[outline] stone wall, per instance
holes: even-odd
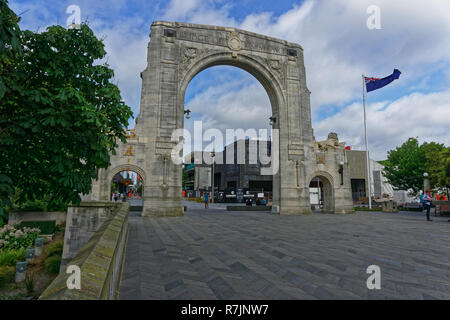
[[[119,204],[107,201],[83,201],[79,206],[69,206],[67,214],[66,227],[63,252],[62,258],[61,269],[62,270],[66,264],[66,262],[72,259],[88,241],[105,221],[110,218],[113,211]]]
[[[303,48],[297,44],[235,28],[163,21],[154,21],[152,25],[147,54],[147,68],[141,73],[142,83],[140,110],[133,135],[128,138],[126,143],[119,142],[116,154],[111,157],[111,168],[99,170],[98,178],[93,183],[93,189],[88,198],[105,200],[109,198],[111,179],[118,168],[139,171],[145,175],[143,196],[144,200],[142,216],[182,216],[182,166],[170,160],[173,151],[180,139],[171,135],[178,129],[184,128],[185,93],[190,81],[200,72],[210,67],[224,65],[240,68],[252,74],[265,88],[271,104],[272,114],[272,139],[279,142],[279,147],[272,145],[272,162],[276,168],[273,172],[273,203],[280,214],[296,214],[311,213],[309,197],[309,183],[314,176],[326,172],[333,180],[331,197],[335,202],[332,207],[339,213],[353,212],[348,164],[344,165],[344,183],[339,183],[340,162],[345,161],[344,146],[337,141],[337,135],[332,135],[323,143],[316,146],[311,123],[310,92],[307,87]]]
[[[66,273],[66,267],[42,294],[39,299],[50,300],[106,300],[117,299],[121,273],[128,234],[129,203],[125,202],[111,205],[104,204],[103,208],[103,212],[99,213],[100,204],[90,204],[93,206],[88,206],[84,203],[79,207],[81,212],[87,213],[87,208],[91,208],[92,213],[83,217],[98,217],[99,221],[104,218],[97,229],[86,243],[73,258],[68,260],[66,265],[75,265],[79,267],[81,271],[81,289],[67,289],[67,281],[70,275]]]
[[[13,225],[18,224],[24,221],[54,221],[58,224],[62,224],[66,222],[67,212],[10,212],[9,215],[8,224]]]

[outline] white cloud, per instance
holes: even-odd
[[[441,119],[449,119],[448,92],[426,94],[414,93],[414,90],[431,91],[441,90],[449,80],[449,72],[444,70],[442,80],[432,79],[431,74],[450,65],[450,1],[441,0],[397,2],[386,0],[356,0],[316,1],[308,0],[300,5],[294,5],[292,9],[279,16],[275,16],[269,12],[250,14],[236,26],[243,29],[284,39],[301,44],[304,49],[308,88],[312,91],[311,100],[313,118],[323,118],[323,114],[329,114],[328,105],[340,106],[342,111],[324,120],[313,123],[317,139],[325,138],[328,132],[337,131],[350,144],[363,145],[362,109],[359,102],[343,108],[353,101],[361,99],[361,73],[376,76],[384,76],[390,74],[395,66],[403,72],[401,78],[395,85],[407,88],[410,94],[391,103],[369,105],[369,141],[374,159],[385,159],[386,151],[404,142],[409,136],[417,136],[421,139],[449,143],[448,127]],[[366,11],[367,7],[374,4],[381,8],[381,30],[368,30],[365,23],[369,16]],[[233,129],[239,121],[231,123],[225,116],[218,114],[215,123],[228,123]],[[429,110],[430,105],[443,116],[425,116],[424,110]],[[409,86],[420,77],[424,79],[421,83]],[[387,109],[376,110],[381,106]],[[247,94],[252,94],[250,89]]]
[[[214,25],[235,26],[237,23],[234,18],[230,17],[229,12],[230,6],[228,3],[221,6],[217,6],[218,2],[210,0],[171,0],[169,3],[163,15],[163,20],[174,21],[183,21],[200,24]]]
[[[83,21],[86,16],[98,36],[106,36],[105,41],[109,63],[115,71],[115,78],[127,103],[132,106],[136,116],[139,108],[141,81],[139,74],[146,66],[146,49],[151,20],[166,20],[228,26],[233,26],[299,43],[304,49],[308,88],[312,91],[311,100],[313,119],[328,114],[330,104],[342,110],[335,115],[314,123],[316,138],[324,138],[329,131],[336,131],[351,144],[361,144],[363,137],[361,107],[359,103],[350,104],[361,97],[361,75],[382,76],[389,74],[395,66],[403,72],[400,80],[394,83],[399,88],[407,88],[408,96],[380,104],[369,105],[369,141],[377,157],[384,158],[386,149],[400,144],[411,135],[448,143],[448,133],[442,119],[448,119],[448,92],[444,90],[450,82],[450,56],[450,0],[419,0],[401,1],[379,0],[349,0],[319,1],[307,0],[277,17],[272,12],[251,13],[237,21],[231,14],[232,5],[223,1],[173,0],[161,11],[158,3],[150,14],[148,2],[137,0],[132,5],[143,9],[132,16],[122,14],[122,10],[129,5],[129,1],[98,1],[79,0]],[[227,128],[265,126],[271,110],[267,95],[255,80],[255,85],[227,86],[223,83],[197,95],[192,102],[197,112],[204,112],[203,104],[214,105],[202,116],[212,127]],[[64,2],[49,0],[46,4],[11,2],[11,7],[18,13],[30,8],[23,18],[22,26],[34,30],[57,22],[56,16],[49,11],[50,7],[62,7],[58,22],[64,25],[65,9],[70,1]],[[367,7],[374,4],[381,8],[381,30],[367,30]],[[433,114],[424,120],[415,114],[434,104],[446,118]],[[429,76],[443,68],[442,77],[438,79]],[[414,91],[437,92],[428,94],[413,93]],[[423,78],[423,82],[417,83],[416,78]],[[381,105],[387,109],[374,110]],[[242,110],[246,110],[247,115],[242,116]],[[416,106],[411,115],[411,106]]]
[[[269,99],[265,90],[259,82],[255,81],[248,81],[246,76],[246,81],[223,82],[209,88],[196,95],[189,102],[189,108],[194,116],[199,117],[195,120],[202,120],[203,132],[210,128],[221,129],[224,139],[226,129],[240,128],[246,130],[250,128],[257,129],[269,129],[269,118],[272,113]],[[185,127],[191,133],[191,137],[194,137],[193,128],[194,119],[189,120],[185,120]],[[200,149],[200,144],[196,140],[195,149]],[[203,148],[209,144],[205,142]]]
[[[132,19],[118,19],[115,24],[111,26],[104,25],[99,21],[95,20],[90,24],[97,36],[104,38],[105,47],[107,55],[103,62],[107,62],[114,71],[114,79],[121,91],[122,96],[126,104],[131,107],[136,117],[139,112],[140,98],[142,82],[140,76],[140,72],[146,68],[147,62],[147,47],[149,40],[148,34],[143,34],[139,28],[142,23],[142,18],[136,17]],[[130,127],[134,126],[134,121],[130,121]]]
[[[240,26],[245,29],[281,38],[301,44],[304,50],[308,86],[312,93],[312,104],[316,113],[327,104],[343,104],[355,98],[360,92],[362,73],[378,76],[388,75],[395,66],[403,71],[402,79],[405,83],[413,77],[417,77],[430,72],[430,66],[442,60],[449,62],[450,42],[450,1],[440,0],[430,0],[425,3],[419,0],[413,0],[406,2],[383,0],[363,0],[317,1],[308,0],[299,6],[295,6],[290,10],[277,18],[268,13],[248,16]],[[366,12],[367,6],[377,4],[381,10],[381,30],[369,30],[365,25],[369,16]]]
[[[367,118],[370,156],[376,160],[384,160],[387,156],[387,151],[401,145],[410,137],[418,137],[420,141],[434,141],[450,145],[449,125],[450,113],[450,90],[425,94],[413,93],[397,100],[371,104],[367,105]],[[347,144],[364,150],[364,140],[363,111],[361,103],[354,103],[342,109],[339,113],[313,124],[316,139],[321,140],[325,139],[330,129],[338,134],[340,140]]]

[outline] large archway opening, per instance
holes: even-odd
[[[116,167],[108,171],[108,189],[109,199],[112,201],[118,201],[129,202],[131,207],[131,211],[135,212],[139,215],[143,209],[144,203],[144,188],[147,181],[145,172],[140,168],[134,165],[129,164],[125,164]]]
[[[310,181],[309,185],[309,189],[311,209],[313,212],[324,213],[334,213],[334,197],[332,184],[330,180],[326,177],[322,175],[315,175]]]
[[[142,178],[139,173],[131,170],[126,170],[118,172],[112,177],[110,193],[111,200],[117,201],[123,199],[142,199],[143,195],[144,182]]]
[[[266,82],[261,82],[262,78],[241,65],[221,64],[217,62],[206,67],[200,67],[191,75],[188,83],[183,91],[184,109],[191,112],[184,120],[184,128],[189,132],[190,138],[186,137],[183,150],[184,161],[183,176],[183,198],[188,199],[201,199],[207,193],[211,202],[222,203],[243,203],[250,199],[254,205],[267,205],[273,203],[273,175],[261,174],[261,168],[271,166],[259,156],[262,151],[268,158],[271,154],[271,129],[277,125],[271,119],[275,101],[274,95],[270,96]],[[200,141],[195,134],[201,124],[203,136]],[[232,162],[230,154],[234,153]],[[236,133],[233,137],[229,133]]]

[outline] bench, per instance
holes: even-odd
[[[435,210],[435,215],[437,216],[438,214],[442,216],[444,212],[445,213],[450,214],[450,204],[437,204]]]

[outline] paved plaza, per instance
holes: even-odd
[[[280,216],[265,212],[227,212],[224,205],[211,205],[209,210],[203,209],[203,205],[195,203],[184,203],[189,207],[184,217],[158,218],[140,217],[135,211],[130,217],[130,228],[120,292],[120,299],[450,299],[450,223],[447,218],[433,217],[433,222],[427,222],[421,213],[401,213],[361,212],[351,215],[316,214],[297,216]],[[368,290],[366,286],[367,275],[366,270],[369,265],[378,265],[381,269],[381,290]]]

